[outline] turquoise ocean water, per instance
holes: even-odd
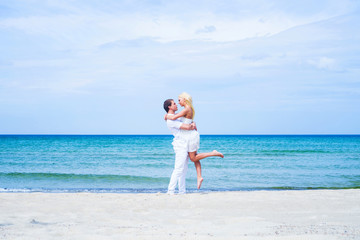
[[[174,166],[174,154],[171,143],[173,136],[161,135],[115,135],[95,136],[55,135],[0,135],[0,192],[31,192],[35,191],[50,192],[117,192],[121,193],[156,192],[166,192],[168,183]],[[202,135],[199,153],[216,149],[225,155],[224,159],[212,157],[201,161],[204,180],[201,191],[271,190],[300,189],[335,189],[360,188],[360,135],[288,136],[284,136]],[[190,161],[187,177],[187,191],[196,193],[196,173],[193,165]]]

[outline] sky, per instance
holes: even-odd
[[[360,1],[342,0],[293,0],[184,1],[76,0],[14,0],[10,1],[0,0],[0,134],[170,134],[164,120],[163,101],[169,98],[178,99],[178,95],[185,91],[192,96],[196,113],[195,118],[200,134],[360,134]]]

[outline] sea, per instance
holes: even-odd
[[[0,135],[0,192],[84,192],[107,193],[165,193],[174,165],[174,152],[171,144],[173,137],[169,135]],[[186,179],[187,192],[247,191],[266,190],[273,191],[323,189],[349,189],[360,188],[360,135],[201,135],[199,152],[208,152],[216,149],[224,154],[225,158],[213,157],[201,160],[204,181],[200,190],[197,189],[195,165],[190,161]]]

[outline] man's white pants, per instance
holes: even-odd
[[[171,194],[175,192],[175,189],[178,182],[179,194],[183,194],[187,192],[186,191],[185,180],[188,167],[188,163],[189,159],[187,149],[187,142],[184,140],[175,139],[172,144],[175,152],[175,165],[170,181],[168,188],[168,194],[169,192]]]

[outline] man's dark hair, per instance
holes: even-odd
[[[165,111],[168,112],[169,111],[169,107],[170,107],[173,100],[174,99],[166,99],[168,100],[164,101],[164,105],[163,106]]]

